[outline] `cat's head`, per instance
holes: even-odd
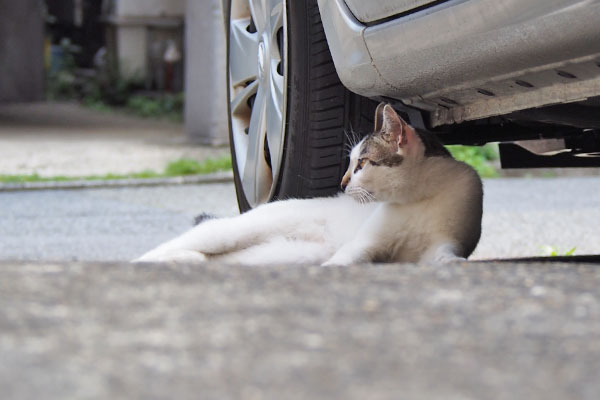
[[[411,185],[415,180],[426,156],[427,149],[419,133],[402,119],[389,104],[381,103],[376,109],[374,132],[366,136],[351,150],[349,166],[341,182],[342,189],[349,195],[361,202],[374,201],[396,201],[399,195],[411,189]],[[441,153],[447,152],[440,143],[436,143]]]

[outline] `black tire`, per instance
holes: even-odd
[[[329,50],[316,0],[297,1],[287,1],[288,40],[288,58],[287,63],[288,73],[286,131],[280,174],[271,200],[291,198],[306,198],[332,195],[339,191],[340,182],[347,165],[347,155],[344,149],[351,132],[366,132],[372,130],[372,120],[377,103],[352,93],[343,86],[338,77]],[[247,211],[250,207],[243,190],[235,158],[234,144],[231,140],[235,184],[239,207],[242,212]]]

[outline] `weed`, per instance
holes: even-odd
[[[484,146],[470,146],[454,145],[446,146],[454,158],[458,160],[466,163],[473,167],[482,177],[497,177],[499,174],[492,162],[498,159],[499,155],[497,145],[493,144],[487,144]]]
[[[573,255],[576,249],[576,246],[564,252],[561,252],[557,247],[548,245],[542,246],[542,248],[545,256],[550,256],[554,257],[559,256],[569,256]]]

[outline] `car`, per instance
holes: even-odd
[[[414,126],[434,132],[445,144],[479,145],[499,141],[502,167],[543,167],[600,166],[600,0],[303,0],[222,0],[227,40],[227,86],[230,139],[237,196],[242,212],[274,199],[331,195],[339,191],[339,183],[347,164],[347,148],[362,133],[370,131],[374,110],[378,102],[387,101]]]

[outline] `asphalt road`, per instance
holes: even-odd
[[[238,212],[233,184],[210,184],[206,185],[193,185],[107,189],[31,191],[0,193],[0,209],[4,211],[0,228],[0,258],[5,260],[102,261],[131,260],[158,244],[171,238],[191,227],[195,216],[204,211],[221,215],[232,215]]]
[[[112,264],[0,264],[0,384],[3,399],[287,399],[441,399],[545,399],[597,399],[600,392],[600,267],[587,265],[531,264],[475,264],[436,266],[392,265],[333,268],[309,267],[235,268],[214,264],[191,266]]]
[[[195,215],[205,212],[221,215],[234,215],[237,211],[232,184],[199,185],[112,189],[17,192],[0,192],[0,260],[109,261],[123,261],[135,258],[154,246],[190,228]],[[483,233],[480,243],[472,259],[483,259],[546,255],[545,246],[552,246],[562,253],[576,247],[575,254],[600,254],[600,177],[582,177],[577,178],[519,179],[491,179],[485,181]]]

